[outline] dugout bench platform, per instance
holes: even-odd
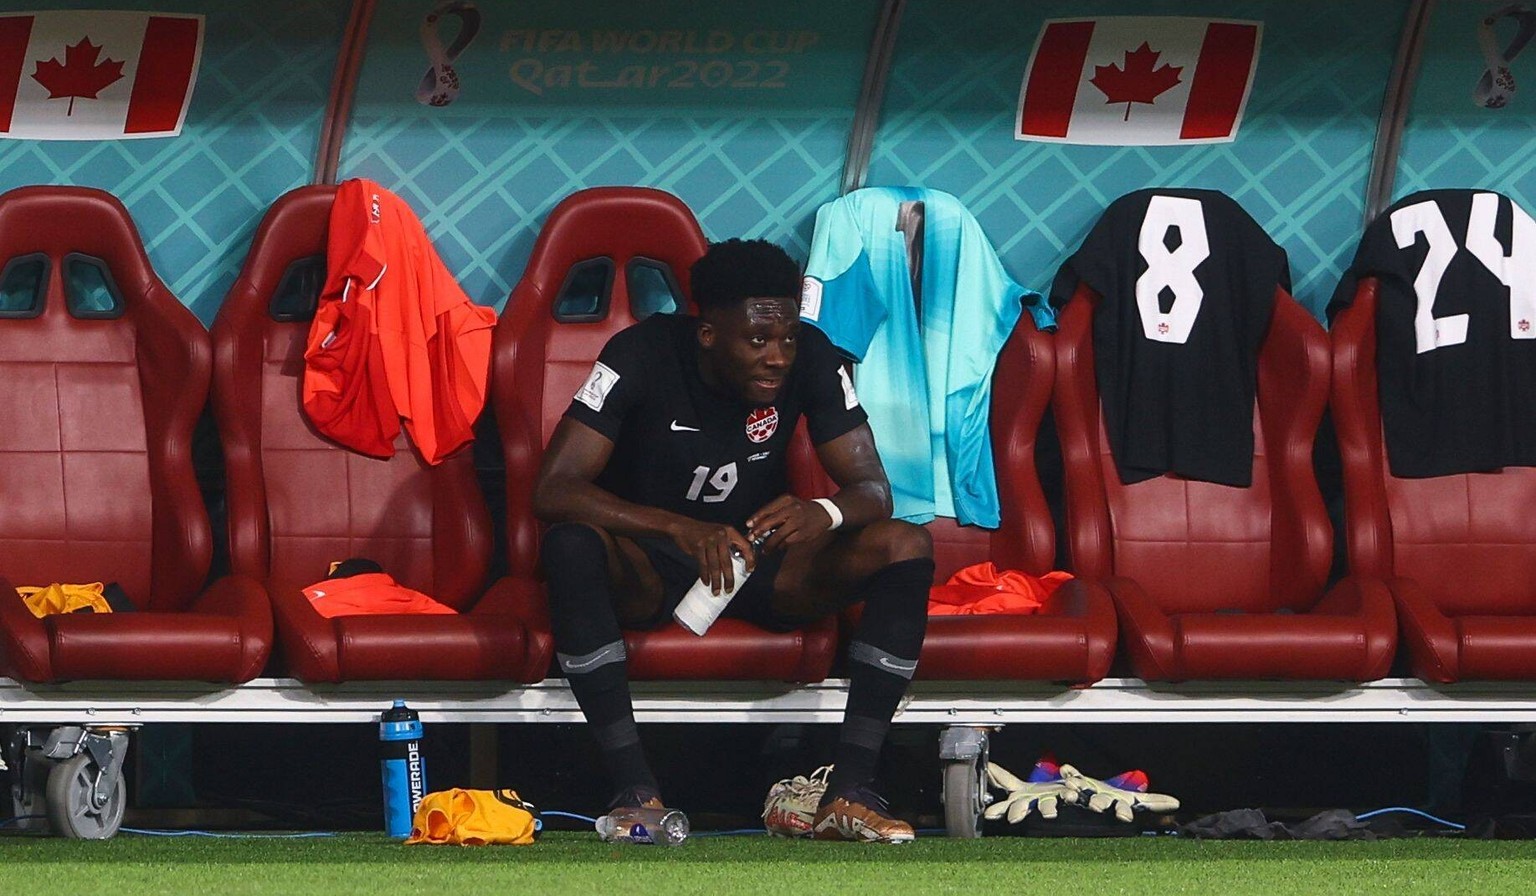
[[[1487,681],[1434,685],[1410,678],[1390,678],[1364,684],[1326,681],[1205,681],[1174,684],[1110,677],[1085,688],[1034,682],[915,681],[894,718],[894,723],[981,727],[1021,723],[1426,722],[1536,722],[1536,693],[1528,683]],[[426,723],[534,723],[583,721],[574,698],[563,680],[551,679],[528,686],[504,682],[357,682],[310,686],[289,678],[259,678],[237,687],[195,682],[74,682],[44,685],[0,679],[0,724],[136,725],[168,722],[373,723],[394,698],[405,698]],[[847,696],[847,680],[830,679],[810,685],[747,681],[635,681],[632,685],[637,720],[643,723],[838,723]]]
[[[405,698],[426,723],[513,724],[582,722],[579,707],[564,680],[552,679],[529,685],[500,682],[357,682],[309,685],[287,678],[259,678],[236,687],[194,682],[75,682],[41,685],[0,678],[0,725],[11,731],[7,756],[13,770],[13,805],[19,815],[47,816],[51,829],[67,836],[102,839],[117,832],[127,800],[120,772],[131,730],[153,723],[374,723],[394,698]],[[989,796],[985,778],[989,733],[1002,725],[1034,723],[1449,722],[1536,723],[1536,695],[1526,683],[1485,681],[1435,685],[1406,677],[1360,684],[1328,681],[1204,681],[1173,684],[1114,677],[1083,688],[1036,682],[915,681],[892,723],[939,725],[946,828],[950,836],[979,837]],[[633,681],[635,715],[641,723],[837,723],[842,718],[848,684],[843,678],[805,685],[747,681]]]

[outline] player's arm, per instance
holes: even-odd
[[[838,488],[837,493],[829,499],[840,516],[842,526],[859,527],[891,516],[892,508],[891,488],[875,447],[873,435],[867,423],[860,423],[851,430],[816,447],[818,459]],[[792,495],[783,495],[768,504],[748,520],[749,537],[755,538],[772,529],[772,534],[764,544],[764,550],[771,550],[813,539],[833,527],[833,511],[814,501],[805,501]]]
[[[596,484],[613,451],[613,442],[587,425],[567,417],[558,423],[543,459],[533,495],[533,511],[545,523],[575,522],[595,526],[616,536],[669,538],[697,561],[702,579],[718,589],[733,585],[730,554],[734,544],[752,564],[750,547],[742,533],[729,526],[703,522],[661,509],[626,501]]]

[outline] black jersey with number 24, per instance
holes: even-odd
[[[1493,470],[1509,465],[1536,466],[1536,221],[1510,198],[1488,191],[1459,189],[1418,192],[1402,199],[1378,216],[1364,233],[1356,255],[1329,308],[1330,318],[1354,299],[1358,280],[1372,276],[1379,281],[1376,322],[1378,389],[1389,467],[1396,477],[1422,477]]]
[[[565,415],[595,430],[614,443],[613,455],[596,483],[624,500],[674,512],[691,518],[741,527],[749,516],[788,490],[787,449],[800,416],[805,415],[813,442],[819,445],[845,434],[867,419],[831,341],[811,324],[800,325],[797,356],[774,404],[762,406],[716,392],[704,384],[698,369],[697,318],[658,313],[612,336],[587,380],[573,400]]]

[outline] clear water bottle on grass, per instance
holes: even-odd
[[[685,814],[679,810],[632,807],[617,809],[597,819],[595,828],[603,841],[615,843],[660,844],[675,846],[685,841],[690,832],[690,824]]]

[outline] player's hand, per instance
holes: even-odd
[[[1180,805],[1179,799],[1169,795],[1126,789],[1084,775],[1071,765],[1063,764],[1060,769],[1064,785],[1071,794],[1070,799],[1096,812],[1103,813],[1110,809],[1121,822],[1131,822],[1135,811],[1162,813],[1176,811]]]
[[[1032,812],[1038,812],[1043,819],[1054,819],[1057,815],[1060,802],[1064,799],[1070,800],[1064,782],[1060,780],[1038,783],[1027,782],[995,763],[988,763],[987,776],[992,785],[1007,791],[1007,796],[988,806],[984,811],[984,815],[988,820],[1006,817],[1009,823],[1019,823]]]
[[[831,519],[826,510],[816,503],[802,500],[786,493],[770,502],[751,516],[747,521],[749,539],[757,539],[767,534],[761,550],[768,552],[811,540],[827,531],[831,526]]]
[[[682,518],[675,526],[671,537],[676,544],[694,559],[698,567],[700,579],[710,586],[713,593],[718,595],[734,588],[736,583],[732,563],[732,548],[738,551],[745,559],[748,573],[755,567],[755,557],[749,541],[742,533],[730,526]]]

